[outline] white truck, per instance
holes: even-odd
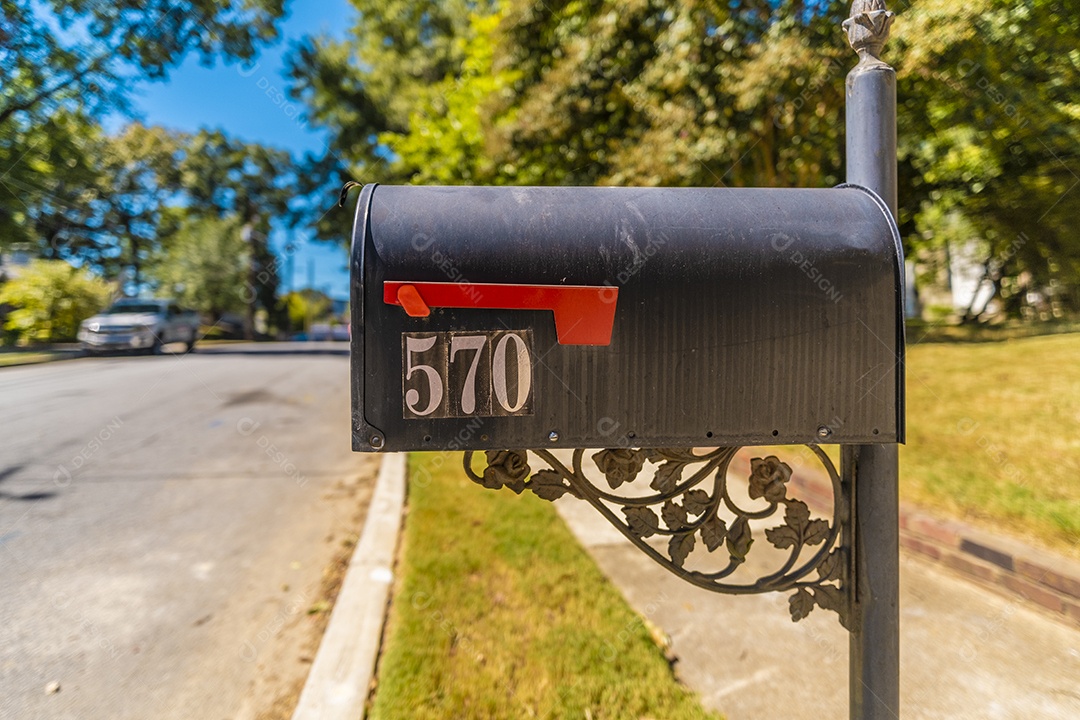
[[[108,309],[86,320],[81,324],[78,337],[84,351],[90,354],[111,350],[138,350],[160,354],[164,345],[176,342],[184,342],[188,352],[193,351],[198,336],[200,320],[196,312],[184,309],[171,300],[126,298],[117,302]]]

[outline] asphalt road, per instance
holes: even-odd
[[[350,453],[347,344],[218,345],[187,356],[92,358],[0,370],[0,718],[245,718],[262,714],[300,687],[317,640],[317,618],[308,611],[319,604],[323,571],[359,531],[376,466],[374,459]]]

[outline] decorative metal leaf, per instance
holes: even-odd
[[[796,546],[799,542],[799,536],[796,530],[786,525],[777,527],[766,529],[765,534],[769,542],[778,549],[786,549]]]
[[[662,505],[661,516],[669,529],[674,530],[678,530],[682,529],[688,525],[688,517],[686,509],[672,500],[669,500]]]
[[[724,542],[727,536],[728,530],[724,520],[715,516],[708,519],[701,527],[701,536],[708,550],[712,552],[719,548]]]
[[[743,562],[753,543],[752,535],[748,520],[744,515],[737,518],[728,531],[727,536],[727,548],[732,558],[738,562]]]
[[[532,477],[528,487],[535,494],[544,500],[554,501],[570,490],[564,483],[562,476],[558,473],[552,470],[542,470],[535,473]]]
[[[824,520],[818,519],[809,522],[804,531],[803,541],[808,545],[816,545],[822,542],[828,537],[830,529],[828,523]]]
[[[841,614],[844,606],[844,598],[842,592],[839,588],[832,585],[823,584],[814,586],[814,598],[818,606],[826,610],[831,610]]]
[[[693,533],[685,533],[687,534],[675,535],[670,539],[668,547],[669,556],[674,564],[679,567],[683,567],[685,560],[695,545],[695,538]]]
[[[684,506],[689,514],[697,516],[702,514],[708,509],[710,497],[706,491],[699,489],[695,489],[688,492],[683,496]]]
[[[814,597],[804,588],[800,588],[789,600],[789,605],[791,614],[793,621],[798,621],[808,616],[814,606]]]
[[[809,521],[810,515],[809,509],[805,502],[795,500],[788,500],[785,512],[785,520],[786,524],[795,530],[797,534],[801,536],[805,527]]]
[[[818,575],[822,582],[841,579],[844,567],[844,552],[839,548],[829,553],[822,561],[818,568]]]
[[[650,485],[652,488],[661,493],[667,493],[674,489],[681,478],[682,471],[685,466],[684,464],[672,461],[668,461],[659,466]]]
[[[646,507],[623,507],[622,511],[626,517],[629,528],[634,534],[644,538],[652,536],[659,528],[659,520],[653,511]]]

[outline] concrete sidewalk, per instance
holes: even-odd
[[[678,676],[701,696],[706,706],[725,712],[730,720],[749,720],[774,717],[815,719],[847,717],[848,637],[834,615],[817,610],[797,625],[789,619],[786,594],[728,597],[696,588],[660,567],[633,546],[584,501],[565,499],[555,502],[559,512],[584,546],[636,610],[670,636]],[[1030,609],[1021,601],[1001,597],[905,552],[901,559],[901,717],[905,719],[1080,718],[1080,630]]]

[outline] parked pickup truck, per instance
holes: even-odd
[[[117,302],[107,310],[86,320],[81,324],[78,336],[84,350],[89,353],[111,350],[140,350],[159,354],[166,343],[185,342],[187,352],[193,350],[197,339],[200,322],[198,315],[194,311],[182,309],[173,301],[167,300],[126,298]]]

